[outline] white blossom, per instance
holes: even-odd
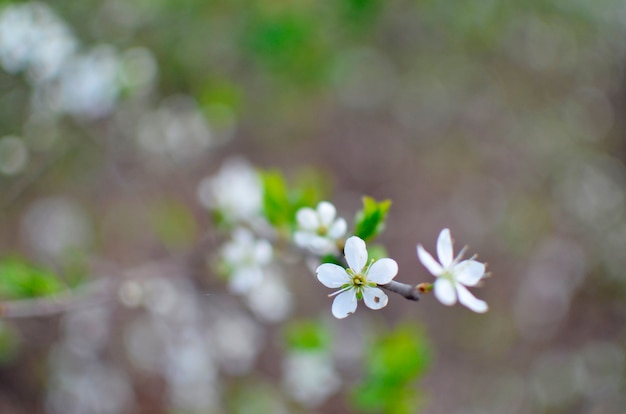
[[[222,258],[230,270],[229,289],[236,294],[244,294],[257,287],[262,283],[264,276],[264,268],[271,262],[273,255],[273,250],[271,245],[267,240],[255,238],[251,231],[244,228],[237,228],[233,233],[232,240],[223,247],[222,254]]]
[[[327,263],[320,265],[317,269],[317,278],[321,283],[330,288],[340,288],[330,296],[335,296],[332,307],[332,313],[337,319],[342,319],[355,312],[358,300],[363,299],[366,305],[372,309],[381,309],[387,305],[388,297],[377,285],[388,284],[397,275],[398,265],[393,259],[385,258],[373,261],[368,264],[368,254],[365,242],[358,237],[352,236],[345,243],[345,255],[349,268],[345,269],[335,264]]]
[[[442,230],[438,238],[437,245],[438,263],[421,245],[417,245],[417,254],[422,263],[437,279],[434,284],[434,294],[442,304],[450,306],[456,303],[457,299],[462,304],[474,312],[483,313],[489,309],[487,303],[474,297],[466,287],[476,286],[485,274],[485,264],[472,259],[461,260],[464,250],[455,258],[453,258],[453,245],[449,229]]]
[[[263,189],[261,180],[258,174],[248,162],[242,159],[237,158],[227,161],[221,168],[217,176],[205,178],[199,185],[197,193],[199,201],[207,208],[217,211],[228,221],[232,223],[241,222],[251,222],[259,218],[262,209],[263,197]]]
[[[333,204],[326,201],[321,201],[315,210],[308,207],[302,208],[297,212],[296,217],[298,225],[298,229],[294,234],[294,241],[299,247],[307,249],[316,254],[321,255],[336,253],[338,250],[337,245],[337,241],[345,235],[347,228],[347,224],[344,218],[336,218],[336,209]]]
[[[341,384],[340,378],[334,367],[331,357],[326,353],[322,351],[295,351],[288,354],[283,366],[283,383],[289,395],[297,401],[310,407],[316,406],[324,402],[331,395],[337,391]]]

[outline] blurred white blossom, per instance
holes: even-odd
[[[316,406],[322,403],[340,388],[341,380],[335,369],[331,358],[327,353],[318,351],[292,351],[287,356],[283,364],[283,383],[286,390],[293,399],[308,406]]]
[[[120,91],[120,82],[121,62],[115,49],[107,44],[95,48],[89,52],[75,57],[68,62],[61,75],[60,80],[58,103],[61,109],[79,118],[96,119],[109,114],[114,107]]]
[[[36,2],[27,2],[22,4],[14,4],[7,7],[0,13],[0,63],[5,70],[10,73],[16,73],[23,70],[27,71],[30,79],[35,83],[48,80],[58,75],[67,59],[74,54],[77,46],[77,41],[63,21],[44,3]]]
[[[263,196],[263,188],[260,176],[246,160],[235,158],[224,163],[216,177],[206,177],[199,185],[197,192],[198,198],[202,205],[209,209],[219,212],[226,221],[233,222],[252,222],[258,219],[262,208]]]
[[[222,250],[222,257],[230,272],[229,279],[229,287],[232,292],[236,294],[241,294],[249,292],[261,285],[264,278],[265,267],[270,263],[273,257],[273,250],[271,245],[267,240],[255,238],[251,231],[244,228],[237,228],[232,235],[232,240],[225,245]]]
[[[344,218],[336,218],[336,209],[333,204],[326,201],[321,201],[315,210],[309,207],[301,208],[296,215],[298,225],[298,229],[294,234],[294,241],[299,247],[307,249],[316,254],[321,255],[331,254],[338,252],[337,241],[341,239],[345,234],[347,229],[347,224]]]
[[[272,268],[270,272],[265,272],[263,280],[259,286],[254,289],[250,290],[246,296],[246,301],[248,306],[258,318],[267,322],[276,322],[284,320],[289,314],[293,307],[293,301],[291,292],[286,285],[280,272],[279,269]]]

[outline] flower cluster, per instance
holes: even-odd
[[[365,242],[354,235],[345,244],[345,258],[348,268],[329,263],[321,264],[316,271],[318,280],[327,287],[340,289],[329,296],[336,296],[332,305],[332,314],[337,318],[342,319],[355,312],[358,300],[363,299],[366,306],[372,309],[381,309],[387,305],[388,297],[379,287],[388,287],[398,272],[398,265],[393,259],[385,258],[367,262],[368,256]],[[453,258],[453,247],[449,229],[443,229],[438,237],[437,248],[440,264],[420,245],[417,246],[418,257],[422,263],[437,279],[433,285],[435,296],[443,305],[454,305],[457,300],[474,312],[483,313],[489,309],[487,303],[474,297],[466,287],[476,286],[485,275],[485,264],[472,259],[461,260],[465,249],[455,258]]]
[[[221,251],[221,259],[228,272],[229,288],[232,293],[246,296],[252,310],[270,321],[284,317],[285,311],[271,312],[271,306],[260,306],[270,301],[260,297],[271,291],[283,298],[281,309],[290,310],[290,301],[280,277],[266,278],[267,269],[277,258],[271,243],[289,241],[306,252],[309,261],[314,261],[316,277],[324,286],[337,290],[329,296],[334,297],[331,309],[333,315],[340,320],[354,313],[361,299],[367,308],[377,310],[386,307],[389,300],[386,290],[416,301],[422,293],[434,291],[434,295],[442,304],[450,306],[458,302],[475,312],[482,313],[488,310],[488,303],[475,297],[467,288],[477,286],[484,277],[486,265],[472,258],[463,260],[464,249],[454,258],[453,244],[449,229],[442,229],[437,240],[437,262],[421,245],[417,244],[417,257],[435,279],[434,283],[406,284],[395,280],[399,269],[397,262],[389,257],[380,258],[380,247],[374,252],[368,252],[365,240],[371,240],[383,230],[390,200],[379,201],[365,197],[362,210],[356,213],[352,234],[348,229],[348,222],[338,215],[336,207],[328,201],[320,201],[314,209],[296,198],[298,193],[290,193],[283,179],[272,174],[262,175],[243,160],[235,159],[224,164],[217,176],[204,178],[198,189],[198,196],[202,204],[213,211],[223,227],[232,229],[231,239]],[[262,289],[263,282],[272,289]],[[297,208],[303,204],[309,206]]]

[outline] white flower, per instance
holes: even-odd
[[[333,365],[331,357],[322,351],[295,351],[289,353],[286,358],[283,365],[283,380],[284,386],[289,394],[297,401],[311,407],[319,405],[328,399],[328,397],[337,391],[341,384],[340,378]]]
[[[229,281],[229,287],[232,292],[236,294],[242,294],[246,293],[260,285],[263,280],[264,274],[264,267],[271,262],[273,254],[272,246],[267,240],[261,239],[255,239],[253,235],[249,230],[242,228],[238,228],[233,233],[233,239],[223,247],[222,254],[223,260],[229,267],[231,271]]]
[[[457,300],[474,312],[483,313],[489,309],[487,303],[474,297],[465,286],[476,286],[485,274],[485,264],[471,259],[460,261],[465,250],[464,248],[456,258],[453,258],[453,249],[450,231],[446,228],[440,232],[437,243],[437,252],[440,264],[420,245],[417,246],[417,254],[422,263],[437,279],[434,284],[434,292],[438,300],[443,304],[449,306],[455,304]]]
[[[299,229],[294,235],[294,241],[299,247],[307,249],[316,254],[323,255],[335,253],[338,251],[337,244],[338,239],[345,235],[347,228],[347,222],[342,218],[336,218],[336,208],[330,203],[326,201],[322,201],[317,206],[316,211],[308,207],[299,209],[296,215]]]
[[[222,166],[217,176],[205,178],[198,187],[197,194],[200,201],[206,208],[219,211],[228,222],[251,222],[258,218],[262,209],[263,197],[263,188],[259,175],[248,162],[242,159],[236,158],[228,161]]]
[[[333,302],[331,314],[340,320],[355,312],[358,300],[362,298],[367,306],[372,309],[380,309],[386,306],[388,301],[387,295],[376,286],[389,283],[396,275],[398,271],[398,265],[393,259],[385,258],[374,261],[368,265],[368,253],[364,241],[358,237],[352,236],[345,243],[345,255],[349,268],[345,269],[338,265],[327,263],[320,265],[317,269],[317,278],[321,283],[330,288],[341,288],[330,296],[337,295]]]

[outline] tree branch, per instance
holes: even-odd
[[[391,292],[396,293],[404,297],[409,300],[418,301],[420,298],[420,292],[419,285],[411,285],[395,281],[392,280],[390,283],[383,285],[377,285],[380,287]]]

